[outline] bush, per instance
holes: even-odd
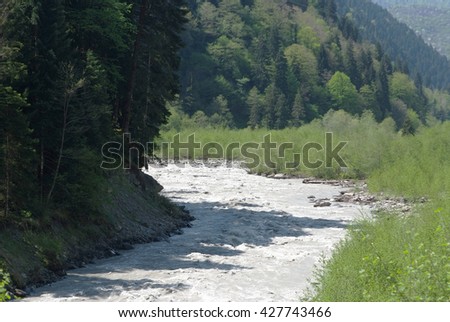
[[[0,262],[0,302],[3,302],[11,299],[7,291],[7,288],[11,281],[10,277],[4,266],[2,262]]]

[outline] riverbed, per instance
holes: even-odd
[[[121,252],[120,256],[99,260],[82,268],[69,271],[66,277],[60,281],[34,290],[26,301],[223,301],[298,301],[308,289],[315,267],[323,256],[330,256],[332,250],[345,235],[347,226],[356,219],[369,214],[369,210],[358,205],[332,202],[329,207],[315,207],[311,200],[332,197],[347,189],[337,186],[318,184],[304,184],[302,179],[292,179],[278,180],[249,174],[243,169],[221,165],[191,165],[172,164],[162,167],[150,167],[148,173],[164,186],[163,194],[189,211],[196,219],[192,222],[192,226],[165,240],[148,244],[137,245],[131,250]]]

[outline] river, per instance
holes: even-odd
[[[172,165],[166,167],[150,168],[148,172],[165,187],[162,193],[180,205],[184,205],[196,219],[190,227],[164,241],[140,245],[117,256],[97,261],[82,268],[69,271],[66,277],[60,281],[34,290],[26,301],[218,301],[298,301],[308,287],[315,266],[322,256],[329,256],[333,248],[345,235],[347,226],[355,219],[367,214],[368,210],[356,205],[334,203],[329,207],[315,207],[308,197],[331,198],[345,188],[328,185],[303,184],[301,179],[276,180],[248,174],[243,169],[224,167],[188,166]]]

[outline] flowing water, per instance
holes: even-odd
[[[151,168],[148,172],[165,187],[162,193],[180,205],[184,205],[196,219],[190,228],[184,229],[182,234],[176,235],[164,241],[141,245],[116,257],[100,260],[83,268],[73,270],[62,280],[35,290],[26,301],[255,301],[298,301],[307,288],[314,269],[322,255],[329,256],[332,249],[345,235],[345,230],[352,220],[367,214],[368,210],[355,205],[334,203],[329,207],[315,207],[308,197],[331,198],[344,188],[327,185],[303,184],[301,179],[277,180],[247,174],[244,170],[238,168],[172,165],[167,167]]]

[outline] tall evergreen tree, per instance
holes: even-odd
[[[301,125],[305,117],[305,111],[304,104],[301,92],[299,89],[295,97],[291,112],[291,119],[289,123],[292,126],[297,127]]]
[[[264,111],[263,116],[261,122],[262,126],[269,129],[273,129],[275,126],[276,118],[275,109],[279,101],[279,97],[282,93],[274,84],[270,84],[266,89],[264,93]]]
[[[17,212],[17,210],[29,209],[33,199],[33,186],[30,179],[32,176],[32,162],[33,155],[31,135],[27,120],[22,109],[28,105],[23,94],[17,92],[11,85],[10,80],[16,79],[22,77],[14,72],[21,70],[20,66],[12,60],[7,52],[12,49],[2,45],[0,49],[0,197],[1,195],[0,207],[3,211],[0,217],[8,218],[11,212]],[[14,68],[7,71],[1,67],[12,64]]]
[[[390,103],[389,86],[387,73],[384,65],[382,65],[377,73],[377,78],[375,83],[376,87],[376,91],[375,91],[377,103],[378,103],[380,111],[380,115],[376,118],[380,121],[387,117],[391,109]]]
[[[352,42],[350,41],[348,44],[346,52],[345,60],[346,66],[346,72],[352,81],[352,82],[356,87],[358,90],[362,85],[361,74],[359,70],[358,69],[357,63],[354,54],[354,47]]]
[[[263,99],[259,91],[256,87],[253,87],[250,91],[247,100],[247,104],[249,108],[250,112],[249,120],[248,122],[248,126],[253,129],[257,128],[261,125],[261,121],[263,109]]]
[[[274,84],[282,93],[286,95],[288,92],[288,84],[287,80],[288,70],[288,64],[285,56],[283,52],[281,51],[280,51],[277,56],[275,62],[275,73]]]
[[[287,103],[286,96],[282,93],[281,92],[277,99],[275,107],[275,119],[274,128],[278,129],[282,129],[286,127],[288,123],[288,120],[290,116],[289,113],[289,109]]]
[[[330,73],[331,73],[331,67],[330,65],[328,53],[326,48],[324,44],[321,44],[318,57],[318,70],[322,79],[325,83],[329,80],[324,76]]]

